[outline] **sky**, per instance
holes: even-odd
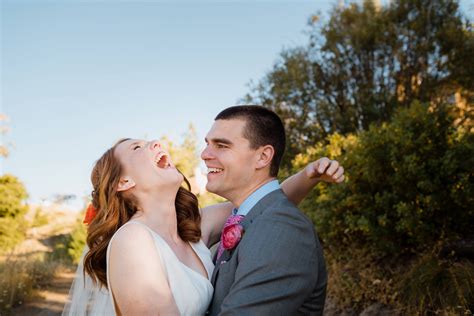
[[[336,1],[315,0],[275,1],[265,0],[243,1],[172,1],[144,0],[140,1],[94,0],[1,0],[0,113],[7,114],[9,132],[1,137],[3,144],[11,144],[8,158],[0,158],[0,174],[10,173],[18,177],[25,185],[29,194],[28,203],[37,203],[58,194],[74,194],[78,196],[75,207],[82,207],[82,197],[88,195],[92,190],[89,178],[94,162],[118,139],[124,137],[155,139],[165,135],[179,143],[189,124],[195,125],[202,149],[205,145],[203,140],[216,114],[226,107],[234,105],[250,90],[248,84],[252,81],[257,82],[269,71],[283,49],[306,44],[307,19],[318,11],[327,14]],[[472,19],[474,8],[473,0],[465,0],[460,2],[464,12]]]

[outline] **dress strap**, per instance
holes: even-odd
[[[153,235],[157,234],[147,225],[141,222],[135,220],[131,220],[129,221],[122,226],[121,228],[125,226],[125,225],[132,224],[138,224],[144,227]]]

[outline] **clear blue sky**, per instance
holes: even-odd
[[[94,162],[114,141],[121,137],[158,138],[164,134],[179,142],[189,123],[193,123],[201,140],[211,125],[214,117],[221,109],[235,104],[250,89],[246,86],[251,80],[258,81],[269,70],[283,48],[288,48],[307,43],[307,36],[303,33],[310,15],[319,11],[327,13],[336,1],[152,1],[89,1],[71,0],[53,1],[1,0],[1,88],[0,113],[8,114],[10,132],[3,137],[3,142],[15,143],[7,160],[0,158],[0,173],[11,173],[19,177],[26,186],[32,202],[58,194],[76,194],[82,197],[90,192],[89,175]],[[461,1],[464,11],[472,16],[472,1]]]

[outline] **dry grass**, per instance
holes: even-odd
[[[46,287],[49,285],[60,265],[59,263],[53,261],[47,260],[46,256],[42,255],[35,255],[33,256],[13,259],[9,258],[0,263],[0,288],[2,289],[0,295],[0,315],[8,314],[12,308],[21,304],[29,297],[34,294],[35,290]]]
[[[27,232],[25,241],[15,246],[13,250],[0,256],[0,315],[7,315],[12,313],[12,309],[38,296],[50,287],[57,274],[67,269],[71,259],[67,249],[71,231],[77,226],[78,213],[64,212],[59,209],[50,208],[41,210],[33,206],[25,217],[30,226]]]
[[[399,285],[401,301],[406,302],[407,306],[407,311],[411,314],[423,314],[428,313],[432,314],[455,315],[472,315],[472,310],[474,303],[474,264],[469,260],[454,261],[439,259],[432,256],[426,255],[416,262],[400,281]]]
[[[455,260],[439,259],[433,252],[409,258],[388,258],[383,261],[378,261],[362,251],[353,249],[345,258],[333,258],[330,253],[326,252],[329,275],[328,294],[338,307],[345,308],[360,312],[372,304],[379,303],[390,308],[394,314],[405,315],[471,315],[474,307],[474,264],[468,260]]]

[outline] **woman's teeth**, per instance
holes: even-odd
[[[155,157],[154,161],[156,165],[160,168],[168,168],[170,165],[170,163],[168,162],[166,153],[162,152]]]

